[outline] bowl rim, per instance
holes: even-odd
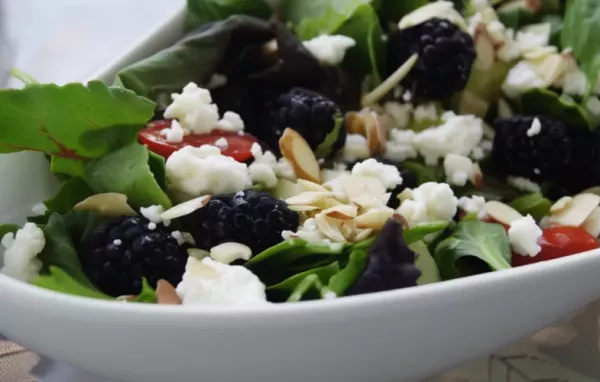
[[[558,271],[567,272],[577,269],[594,260],[600,261],[600,248],[561,258],[519,267],[413,287],[324,300],[302,301],[294,303],[276,303],[234,306],[196,305],[167,305],[123,302],[103,300],[71,295],[46,289],[0,274],[0,289],[11,291],[17,290],[21,297],[29,301],[37,299],[51,299],[54,303],[75,306],[80,309],[85,308],[90,312],[99,311],[103,313],[123,313],[145,315],[150,313],[155,317],[170,319],[177,317],[202,317],[224,320],[271,318],[275,315],[280,318],[290,318],[309,313],[322,314],[360,309],[366,310],[382,306],[387,303],[402,304],[421,299],[442,298],[441,294],[456,296],[462,296],[461,291],[479,287],[483,289],[493,284],[497,287],[501,284],[524,278],[534,278],[541,273],[551,275]]]

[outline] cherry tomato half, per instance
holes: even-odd
[[[214,130],[209,134],[193,134],[185,135],[181,143],[169,143],[161,132],[165,129],[170,128],[171,120],[159,120],[150,123],[142,130],[138,134],[138,138],[141,143],[146,145],[153,152],[167,158],[176,151],[185,146],[190,146],[199,147],[205,144],[214,145],[217,140],[224,137],[228,143],[227,148],[221,150],[223,155],[231,157],[239,162],[243,162],[252,158],[251,146],[258,141],[250,134],[239,135],[235,132],[231,132],[218,130]]]
[[[539,241],[541,248],[541,252],[534,257],[524,256],[512,253],[512,266],[520,266],[560,258],[573,255],[600,247],[596,238],[580,227],[551,227],[543,229],[543,234]]]

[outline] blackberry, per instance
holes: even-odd
[[[82,240],[81,247],[79,252],[85,273],[94,284],[103,292],[115,297],[125,295],[136,295],[140,293],[142,288],[142,279],[146,278],[150,285],[155,288],[158,279],[164,279],[176,286],[182,279],[188,255],[186,249],[178,244],[177,240],[171,236],[171,231],[161,224],[151,223],[148,219],[138,216],[122,216],[111,221],[104,225],[97,228],[87,237]]]
[[[319,157],[329,157],[341,149],[345,143],[346,131],[343,125],[336,126],[336,120],[342,117],[340,109],[336,103],[320,94],[311,90],[297,87],[277,96],[268,106],[268,115],[266,123],[266,130],[263,134],[259,133],[259,138],[269,145],[272,151],[279,153],[279,146],[278,142],[284,130],[289,127],[293,129],[303,136],[306,141]],[[329,138],[330,133],[337,134]]]
[[[570,128],[569,133],[572,144],[572,156],[569,164],[559,180],[560,186],[563,189],[569,194],[575,194],[591,187],[600,186],[600,131],[596,129],[593,133],[586,129],[580,128]]]
[[[205,207],[186,217],[185,223],[187,228],[193,236],[199,248],[208,249],[225,242],[236,242],[244,244],[251,248],[254,255],[283,241],[281,234],[285,230],[295,231],[299,223],[299,217],[297,213],[289,209],[284,201],[273,197],[267,193],[251,190],[246,190],[230,195],[223,195],[213,196]]]
[[[570,166],[574,151],[572,141],[567,128],[563,123],[546,116],[516,116],[511,118],[496,120],[494,124],[495,134],[491,159],[494,168],[504,175],[523,177],[538,182],[554,182],[560,180]],[[535,118],[542,124],[538,133],[531,129]]]
[[[438,99],[447,98],[466,87],[476,55],[473,40],[470,35],[462,31],[458,27],[447,20],[436,18],[432,18],[415,26],[397,31],[391,37],[388,45],[389,69],[392,73],[415,53],[419,55],[418,61],[402,82],[404,86],[412,91],[414,95],[421,98]]]

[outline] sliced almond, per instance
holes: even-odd
[[[320,208],[316,206],[304,205],[289,205],[288,208],[293,211],[298,212],[307,212],[316,211],[320,209]]]
[[[386,143],[386,137],[387,135],[379,121],[376,113],[370,111],[365,113],[365,118],[366,122],[365,126],[366,130],[366,134],[369,150],[372,156],[377,156],[381,154],[385,151]]]
[[[584,222],[582,226],[585,230],[593,236],[596,237],[600,236],[600,207],[596,207],[592,213]]]
[[[295,195],[301,192],[299,185],[295,182],[290,181],[286,179],[279,178],[276,186],[273,192],[274,196],[281,199],[286,199]]]
[[[351,199],[352,203],[353,203],[362,209],[367,210],[373,208],[379,208],[385,206],[380,199],[369,194],[365,193],[355,197]]]
[[[568,226],[574,226],[576,227],[582,225],[587,218],[593,213],[595,209],[600,203],[600,196],[592,194],[579,194],[575,196],[566,208],[550,216],[549,221],[549,225]]]
[[[510,225],[514,221],[519,219],[523,217],[520,213],[513,208],[503,203],[496,201],[490,201],[485,204],[484,210],[486,214],[496,221],[502,224],[506,225]]]
[[[532,60],[528,61],[532,67],[536,72],[544,81],[544,88],[554,83],[557,79],[563,75],[568,65],[568,61],[563,58],[561,54],[556,53],[554,54],[550,54],[538,60]]]
[[[334,219],[343,220],[349,220],[354,219],[357,215],[357,207],[350,205],[338,205],[322,211],[322,214]]]
[[[184,216],[191,214],[197,210],[202,208],[207,205],[211,198],[211,195],[204,195],[179,204],[169,209],[161,214],[161,220],[172,220]]]
[[[335,242],[342,243],[346,241],[344,235],[340,232],[339,227],[334,221],[334,220],[321,213],[315,216],[315,221],[319,230],[322,234],[330,239]]]
[[[350,241],[355,237],[356,233],[356,224],[354,220],[345,220],[339,227],[339,229],[346,241]]]
[[[370,228],[366,228],[368,229],[357,229],[355,233],[354,242],[359,242],[365,240],[370,237],[374,230]]]
[[[568,207],[571,203],[573,199],[573,198],[569,196],[565,196],[556,201],[551,207],[550,210],[551,213],[557,213],[563,210]]]
[[[473,39],[476,53],[478,54],[475,63],[476,68],[486,71],[492,67],[496,60],[496,51],[493,39],[489,33],[485,24],[481,23],[476,26]]]
[[[210,257],[214,260],[221,263],[225,264],[229,264],[236,260],[241,259],[246,261],[250,259],[252,255],[252,250],[247,246],[243,244],[235,242],[226,242],[211,248],[210,253]]]
[[[350,198],[358,197],[364,194],[368,194],[377,197],[386,193],[386,188],[378,178],[365,176],[353,175],[346,175],[333,181],[337,181],[342,191]]]
[[[311,205],[322,200],[326,198],[330,198],[340,196],[340,194],[335,192],[327,191],[321,191],[317,192],[313,191],[309,191],[290,197],[284,201],[289,205]]]
[[[321,200],[315,203],[314,202],[314,206],[320,208],[318,209],[324,210],[337,206],[342,205],[343,203],[333,198],[325,198]]]
[[[394,215],[394,210],[390,208],[386,208],[382,209],[374,209],[370,210],[363,214],[355,218],[357,228],[368,229],[372,229],[376,231],[379,231],[387,221],[390,218]]]
[[[329,191],[326,188],[319,184],[302,179],[298,179],[297,184],[301,192],[309,191],[318,192],[325,192]]]
[[[288,160],[297,178],[306,180],[320,184],[321,182],[321,172],[320,167],[314,153],[304,138],[294,130],[290,128],[286,128],[279,141],[279,144],[282,155]]]
[[[366,122],[363,114],[359,112],[352,111],[345,114],[345,127],[348,134],[357,134],[361,135],[366,136]]]
[[[156,293],[157,303],[164,305],[181,305],[182,302],[175,289],[174,286],[167,281],[163,279],[157,281]]]
[[[596,186],[598,187],[593,187],[583,191],[583,193],[588,193],[598,195],[600,195],[600,186]]]
[[[213,279],[219,277],[219,273],[211,266],[204,262],[205,258],[201,260],[194,257],[189,257],[186,266],[184,277],[196,277],[204,279]]]
[[[134,216],[137,214],[127,202],[127,196],[119,193],[103,193],[91,196],[85,199],[74,206],[72,210],[81,211],[94,211],[105,217]]]
[[[187,249],[188,256],[192,257],[198,260],[202,260],[203,258],[208,257],[210,256],[210,252],[206,250],[195,248],[191,248]]]

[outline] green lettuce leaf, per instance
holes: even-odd
[[[469,220],[462,220],[457,226],[452,235],[441,242],[436,246],[434,257],[443,279],[450,279],[462,277],[491,270],[501,270],[511,268],[510,262],[511,252],[506,232],[503,225]]]
[[[512,201],[509,205],[523,215],[530,215],[537,221],[541,220],[545,216],[549,213],[550,209],[553,204],[553,202],[546,198],[540,193],[530,193],[532,194],[525,195]]]
[[[101,292],[82,283],[71,276],[71,275],[61,268],[57,266],[50,266],[48,272],[39,276],[33,280],[33,284],[43,288],[67,294],[84,297],[108,300],[112,300],[113,298]]]
[[[596,0],[567,0],[562,32],[561,36],[562,46],[571,48],[574,55],[577,59],[582,69],[585,73],[591,86],[595,85],[600,69],[600,56],[597,51],[600,51],[600,41],[597,37],[600,33],[600,2]]]
[[[148,165],[155,179],[159,185],[163,190],[167,190],[166,181],[166,162],[165,158],[151,151],[148,151],[149,158],[148,159]]]
[[[153,205],[160,205],[166,208],[170,208],[172,203],[155,178],[148,165],[149,157],[147,147],[134,143],[111,153],[97,160],[91,161],[86,165],[85,182],[97,193],[115,192],[125,194],[128,198],[128,202],[132,207],[137,208]]]
[[[185,25],[187,30],[193,29],[209,22],[223,20],[234,15],[247,15],[265,19],[269,18],[271,13],[271,9],[267,2],[262,0],[187,0],[187,11]]]
[[[79,83],[73,83],[62,86],[52,84],[30,85],[22,89],[5,89],[0,91],[0,152],[9,152],[25,150],[41,151],[50,154],[76,159],[97,158],[121,147],[136,141],[137,133],[153,115],[154,104],[149,100],[139,96],[128,90],[116,87],[110,87],[99,81],[90,81],[86,86]]]
[[[425,237],[425,236],[442,231],[448,228],[451,222],[443,221],[437,221],[439,222],[434,222],[418,224],[408,228],[404,229],[403,236],[405,241],[407,245],[417,242]]]
[[[65,220],[60,214],[54,213],[50,217],[46,225],[42,227],[46,241],[46,245],[38,257],[41,261],[43,265],[43,273],[47,273],[52,266],[56,267],[69,276],[76,283],[88,289],[97,290],[84,273],[80,259],[76,250],[67,224]]]
[[[551,90],[545,89],[533,89],[521,95],[520,105],[522,113],[528,115],[546,115],[557,119],[571,127],[577,127],[589,129],[595,127],[593,122],[590,117],[585,108],[577,103],[569,97],[565,95],[561,96]]]
[[[50,169],[53,173],[57,174],[61,174],[68,175],[74,177],[83,177],[85,173],[85,162],[79,159],[67,158],[54,155],[51,158],[51,165]]]
[[[58,191],[52,198],[45,201],[44,203],[50,212],[66,213],[74,207],[79,202],[94,194],[93,190],[91,189],[83,179],[76,177],[69,179],[62,183]]]
[[[274,35],[267,21],[240,15],[235,15],[224,20],[208,24],[190,33],[176,44],[128,67],[119,72],[116,79],[116,84],[132,90],[138,94],[157,101],[175,92],[179,93],[183,87],[193,81],[199,85],[206,85],[215,72],[226,73],[227,69],[236,65],[242,56],[244,51],[254,44],[261,44],[271,39]]]
[[[417,257],[416,256],[415,264],[421,273],[421,275],[417,281],[418,285],[423,285],[442,281],[440,275],[438,267],[427,246],[422,241],[418,241],[408,246],[412,251],[416,253]]]
[[[315,275],[318,277],[322,284],[326,285],[332,277],[340,270],[338,262],[334,262],[325,266],[312,269],[294,275],[277,284],[271,286],[267,288],[268,300],[274,302],[281,302],[286,301],[302,281],[309,275]]]

